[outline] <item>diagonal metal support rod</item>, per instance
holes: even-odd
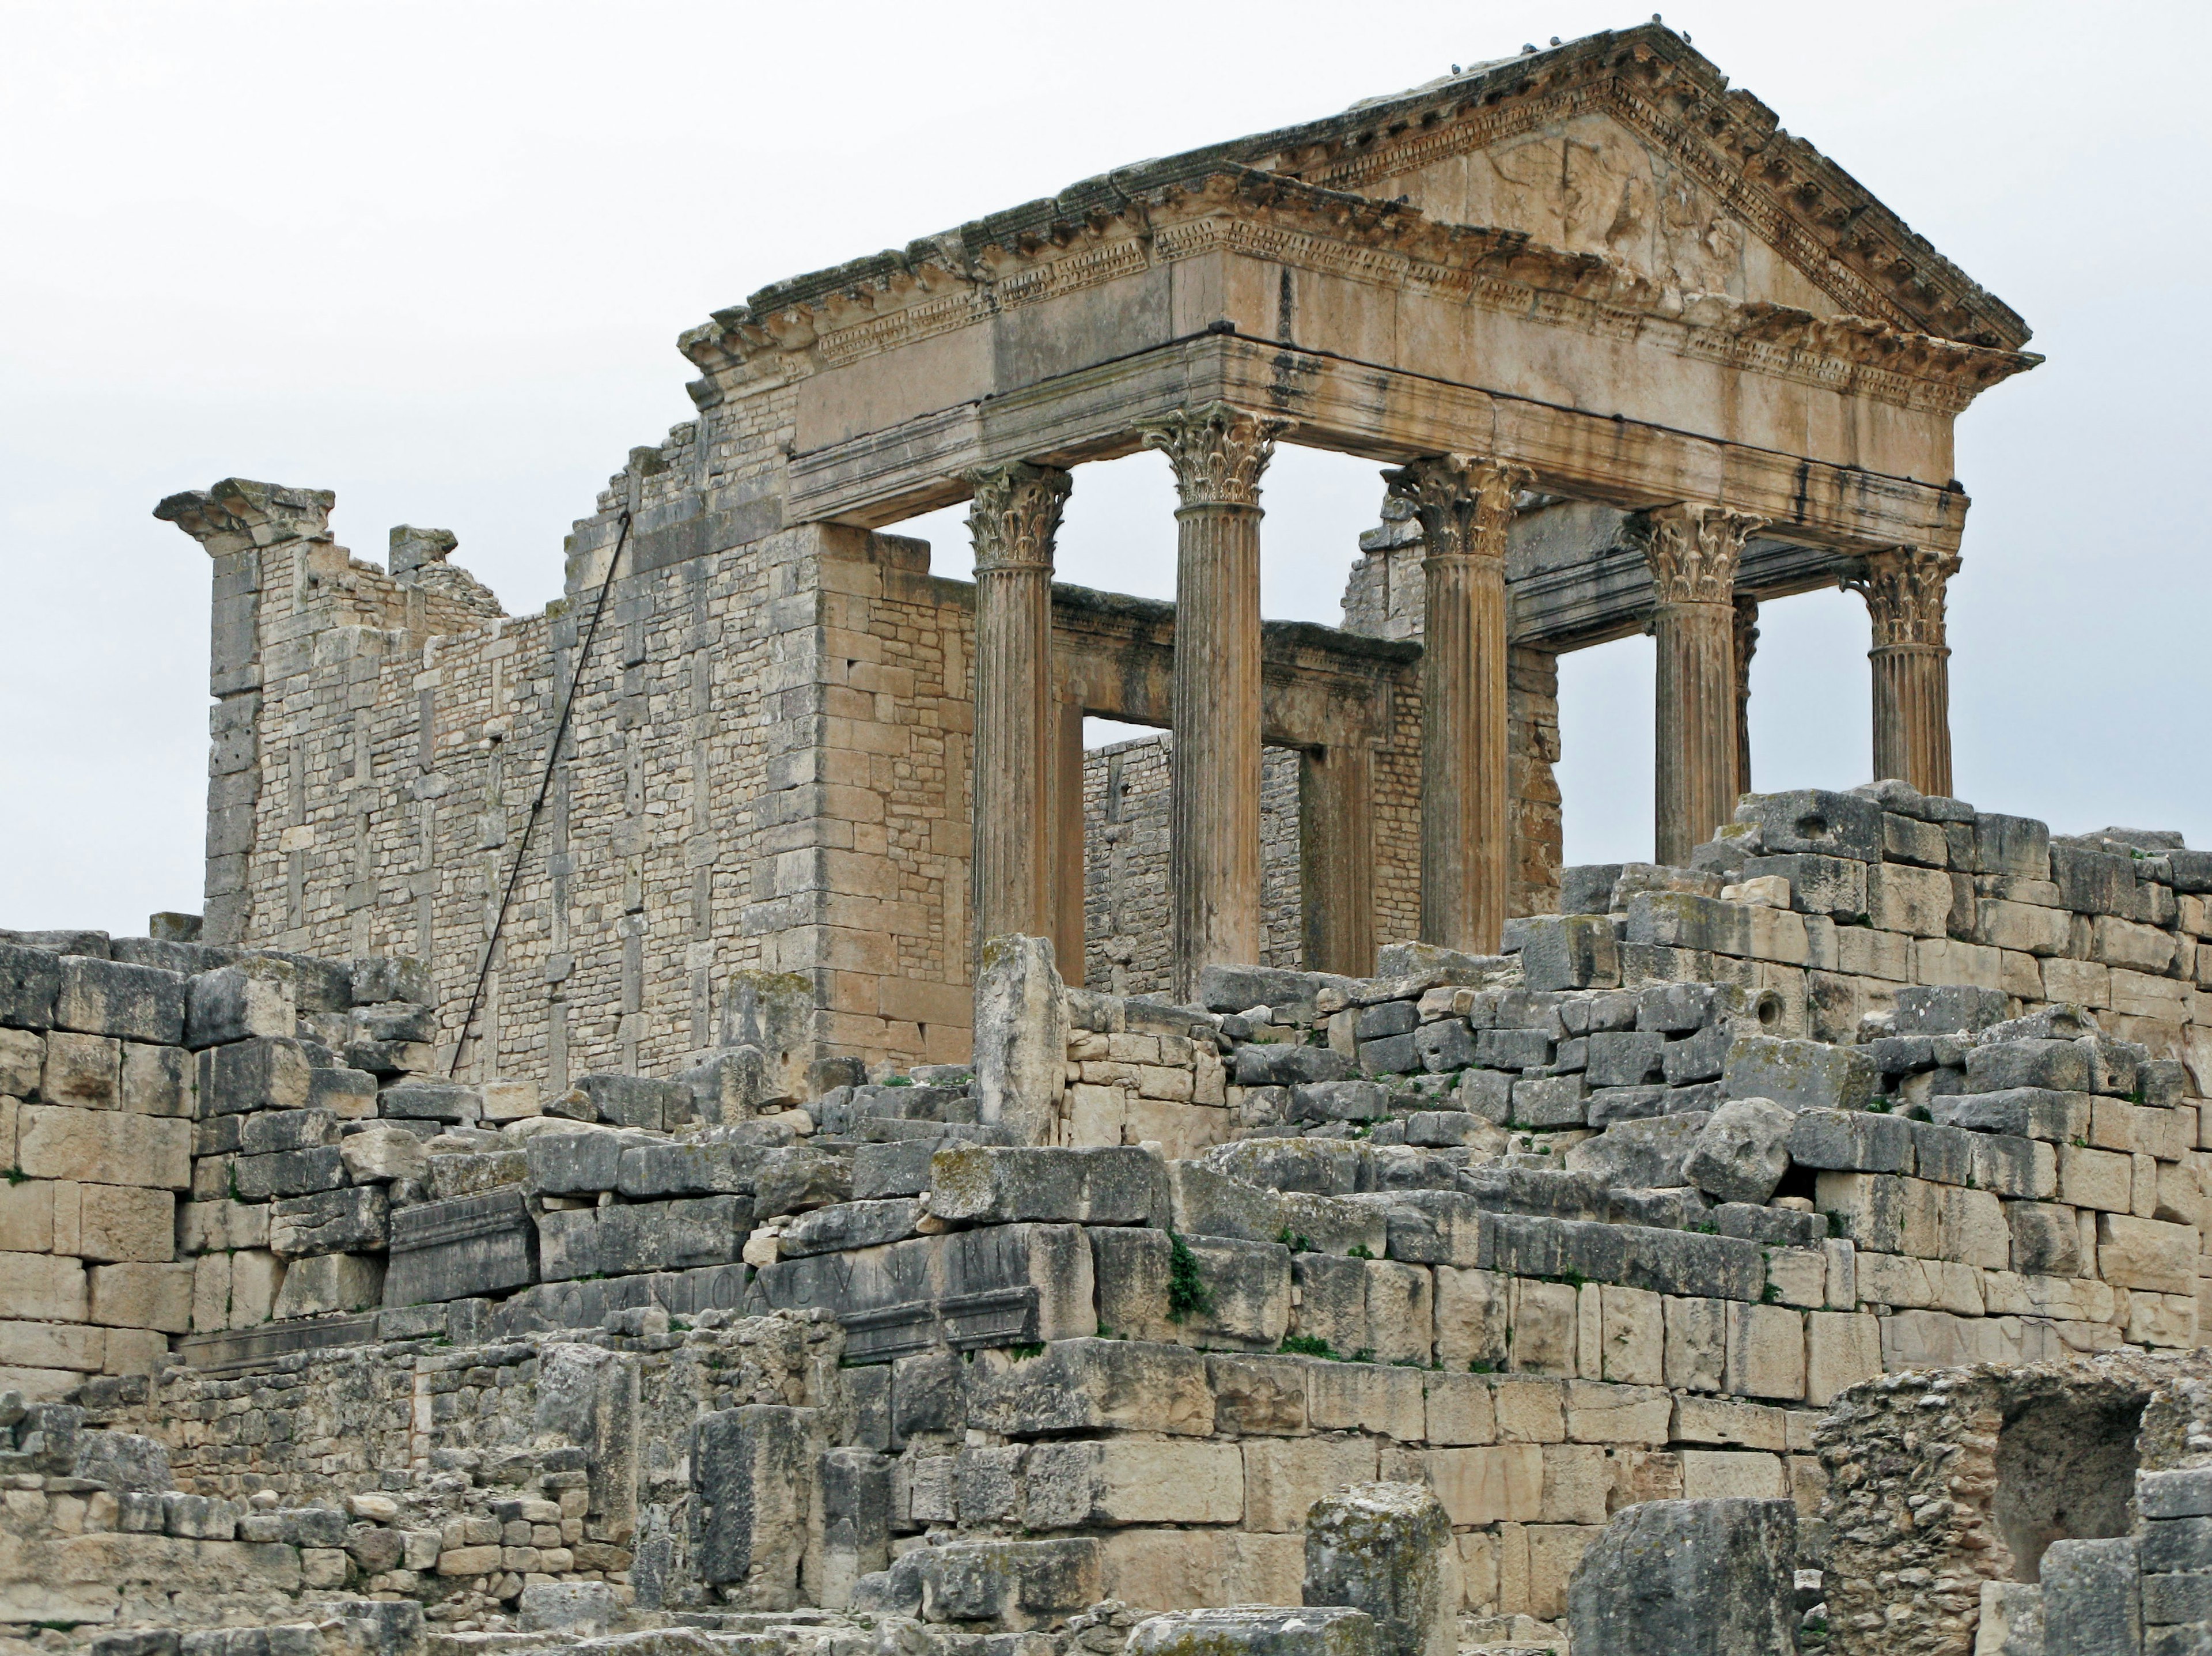
[[[626,508],[620,514],[617,539],[582,640],[549,748],[542,777],[502,892],[493,930],[485,945],[469,1002],[448,1068],[448,1081],[454,1080],[481,1004],[483,994],[536,827],[547,802],[558,757],[572,721],[574,705],[599,627],[632,524],[632,513]]]

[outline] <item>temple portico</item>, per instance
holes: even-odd
[[[1937,793],[1950,779],[1944,600],[1966,527],[1951,429],[1977,395],[2033,364],[2026,325],[1673,33],[1655,23],[1464,70],[1325,119],[1122,169],[898,249],[768,286],[683,335],[697,417],[632,456],[570,537],[566,595],[543,615],[513,617],[449,561],[452,536],[399,531],[388,568],[350,560],[331,539],[328,496],[232,481],[162,507],[216,557],[207,910],[209,938],[343,956],[398,949],[428,962],[448,1010],[436,1042],[465,1072],[563,1078],[612,1062],[647,1073],[793,1017],[817,1050],[947,1062],[966,1059],[980,944],[1010,931],[1051,937],[1071,980],[1120,948],[1146,989],[1188,995],[1204,966],[1262,960],[1364,974],[1389,943],[1497,951],[1509,921],[1559,903],[1558,658],[1646,630],[1657,641],[1656,855],[1678,861],[1729,816],[1749,781],[1747,672],[1764,606],[1842,583],[1869,604],[1875,768]],[[1355,569],[1341,628],[1265,620],[1259,607],[1267,465],[1284,442],[1373,464],[1384,528]],[[1152,448],[1167,456],[1178,493],[1174,605],[1054,584],[1054,537],[1085,466]],[[1145,851],[1085,802],[1103,784],[1082,746],[1090,715],[1170,731],[1160,830]],[[966,502],[974,581],[940,578],[902,522]],[[1114,917],[1092,901],[1101,859],[1133,871],[1152,855],[1160,873],[1121,880]]]

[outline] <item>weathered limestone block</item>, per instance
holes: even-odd
[[[1574,1569],[1566,1594],[1573,1647],[1614,1656],[1747,1656],[1796,1650],[1796,1512],[1788,1500],[1653,1501],[1630,1507],[1615,1517]]]
[[[162,1493],[175,1487],[167,1451],[161,1444],[149,1437],[127,1433],[94,1430],[78,1434],[72,1476],[103,1484],[114,1492]]]
[[[308,1105],[313,1072],[307,1051],[297,1040],[284,1037],[258,1037],[210,1048],[198,1054],[198,1092],[202,1117],[271,1109],[298,1109]]]
[[[113,1328],[153,1329],[169,1333],[185,1333],[191,1329],[193,1268],[189,1263],[160,1264],[126,1263],[94,1266],[89,1272],[89,1321]]]
[[[914,1235],[925,1211],[921,1202],[909,1196],[830,1204],[799,1215],[780,1235],[779,1246],[782,1257],[860,1249],[902,1241]]]
[[[0,1022],[18,1028],[43,1031],[52,1027],[54,1007],[61,989],[61,959],[47,950],[0,943]]]
[[[297,971],[287,963],[264,955],[192,976],[186,983],[186,1015],[183,1044],[196,1050],[257,1038],[291,1038],[297,1026]]]
[[[1133,1147],[1083,1148],[1009,1148],[955,1143],[938,1151],[933,1158],[929,1209],[942,1218],[990,1224],[1024,1222],[1075,1222],[1100,1226],[1144,1225],[1167,1213],[1166,1183],[1163,1163],[1147,1152]]]
[[[518,1602],[520,1628],[523,1632],[564,1632],[586,1638],[605,1637],[623,1607],[617,1588],[604,1581],[582,1580],[570,1581],[542,1580],[526,1584]]]
[[[706,1416],[695,1428],[690,1456],[692,1484],[706,1510],[696,1565],[702,1580],[720,1586],[730,1600],[751,1610],[785,1610],[796,1606],[816,1495],[815,1411],[778,1405],[750,1404]]]
[[[1528,989],[1540,991],[1612,986],[1620,983],[1620,964],[1611,918],[1602,914],[1570,914],[1530,921],[1524,930],[1520,956]]]
[[[171,971],[81,955],[62,957],[61,977],[53,1016],[55,1028],[171,1046],[182,1044],[185,1031],[185,979]]]
[[[1097,1602],[1102,1592],[1100,1544],[1096,1539],[1086,1537],[1032,1541],[960,1541],[919,1552],[922,1619],[932,1622],[978,1623],[1016,1629],[1045,1626]]]
[[[1877,1091],[1878,1075],[1870,1057],[1861,1049],[1764,1036],[1740,1035],[1729,1049],[1722,1080],[1723,1091],[1729,1099],[1761,1098],[1771,1099],[1793,1111],[1813,1108],[1863,1110]]]
[[[1285,1609],[1255,1606],[1193,1610],[1149,1618],[1139,1623],[1129,1636],[1127,1656],[1376,1656],[1375,1623],[1363,1610],[1336,1606]]]
[[[1244,1515],[1244,1464],[1238,1446],[1229,1443],[1118,1439],[1039,1443],[1027,1452],[1021,1520],[1027,1528],[1045,1529],[1151,1524],[1237,1524]]]
[[[1093,1338],[1054,1341],[1042,1355],[1018,1359],[1001,1352],[982,1352],[967,1375],[967,1418],[973,1427],[1018,1438],[1123,1429],[1206,1437],[1213,1431],[1214,1409],[1205,1356],[1185,1347]]]
[[[2046,1656],[2042,1605],[2042,1590],[2039,1585],[2005,1581],[1985,1581],[1981,1586],[1980,1611],[1974,1648],[1975,1656]]]
[[[1731,1098],[1698,1129],[1683,1160],[1686,1180],[1723,1201],[1762,1204],[1771,1196],[1789,1166],[1790,1142],[1795,1119],[1790,1111],[1771,1099],[1756,1096]]]
[[[1048,1142],[1059,1121],[1068,1033],[1065,995],[1049,940],[1013,935],[982,941],[975,983],[974,1035],[975,1075],[983,1121],[1012,1129],[1018,1143],[1038,1145]]]
[[[1214,1348],[1273,1350],[1289,1329],[1291,1255],[1282,1245],[1194,1237],[1182,1244],[1189,1257],[1185,1274],[1195,1273],[1178,1302],[1174,1238],[1158,1229],[1102,1227],[1092,1231],[1099,1324],[1121,1336],[1142,1341],[1193,1343]]]
[[[143,1116],[115,1110],[93,1110],[25,1104],[18,1114],[15,1167],[28,1178],[179,1190],[191,1187],[192,1123],[180,1119]]]
[[[1310,1605],[1346,1604],[1366,1612],[1374,1619],[1378,1651],[1395,1656],[1451,1656],[1457,1647],[1456,1617],[1462,1594],[1451,1519],[1436,1495],[1420,1483],[1360,1483],[1316,1502],[1306,1518],[1304,1598]]]
[[[651,1270],[679,1269],[736,1260],[752,1225],[750,1204],[740,1196],[720,1196],[544,1213],[537,1216],[543,1280],[550,1282],[597,1275],[617,1275]]]
[[[1787,1147],[1792,1162],[1820,1170],[1911,1174],[1916,1168],[1917,1124],[1900,1116],[1869,1113],[1861,1111],[1814,1108],[1798,1113],[1790,1126]]]
[[[757,1221],[846,1202],[852,1200],[852,1160],[850,1155],[802,1144],[769,1148],[752,1173],[752,1218]]]
[[[522,1190],[512,1188],[445,1201],[416,1204],[396,1210],[391,1215],[389,1257],[382,1303],[393,1306],[426,1304],[501,1292],[537,1281],[537,1229],[530,1219]]]
[[[378,1113],[386,1118],[430,1121],[455,1124],[471,1124],[478,1119],[482,1111],[480,1099],[473,1088],[442,1082],[410,1081],[384,1088],[378,1097]]]
[[[1684,1163],[1710,1118],[1706,1112],[1692,1112],[1614,1122],[1596,1136],[1569,1148],[1564,1160],[1568,1172],[1590,1173],[1614,1187],[1637,1189],[1674,1188],[1691,1183],[1684,1171]]]
[[[343,1136],[338,1143],[347,1178],[355,1184],[383,1184],[403,1178],[422,1181],[428,1178],[428,1157],[419,1135],[395,1124],[374,1123]]]
[[[231,1164],[230,1190],[239,1200],[252,1202],[335,1191],[345,1183],[343,1159],[338,1146],[335,1145],[284,1150],[265,1154],[240,1154]]]
[[[352,1253],[325,1253],[294,1261],[287,1267],[270,1314],[276,1319],[372,1309],[382,1302],[386,1262],[383,1256]]]
[[[578,1132],[539,1132],[531,1135],[525,1147],[531,1188],[540,1193],[562,1195],[591,1194],[618,1188],[624,1152],[640,1143],[635,1136],[598,1129]],[[678,1157],[687,1166],[695,1159],[707,1170],[718,1160],[707,1153],[708,1146],[665,1146],[670,1152],[702,1154]]]
[[[814,1594],[826,1608],[842,1608],[850,1604],[860,1578],[884,1569],[890,1561],[890,1526],[893,1514],[892,1460],[872,1449],[848,1446],[830,1449],[820,1458],[817,1484],[823,1546]]]
[[[360,1184],[276,1202],[270,1208],[269,1248],[281,1258],[295,1259],[311,1256],[376,1251],[386,1247],[389,1230],[389,1202],[384,1186]]]
[[[2052,1542],[2042,1554],[2041,1578],[2045,1648],[2055,1656],[2133,1656],[2142,1648],[2142,1580],[2136,1540],[2130,1537],[2100,1540],[2063,1539]]]

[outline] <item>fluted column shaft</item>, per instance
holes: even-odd
[[[1753,791],[1750,741],[1747,720],[1750,690],[1750,668],[1759,633],[1758,625],[1759,603],[1754,596],[1740,594],[1734,596],[1733,660],[1736,740],[1735,792],[1739,795]]]
[[[1900,779],[1923,794],[1949,796],[1953,787],[1948,697],[1946,600],[1948,581],[1960,568],[1957,554],[1916,547],[1900,547],[1868,556],[1866,576],[1843,582],[1866,599],[1872,623],[1873,741],[1875,776]]]
[[[1655,857],[1662,864],[1686,865],[1692,849],[1733,816],[1738,753],[1733,582],[1744,543],[1766,520],[1715,507],[1675,506],[1640,514],[1636,527],[1655,581],[1653,630],[1656,644]]]
[[[1530,478],[1527,469],[1463,454],[1428,457],[1384,476],[1391,495],[1409,503],[1424,535],[1423,718],[1421,940],[1470,953],[1497,951],[1510,904],[1512,855],[1505,549],[1515,490]]]
[[[1207,965],[1256,965],[1262,953],[1260,805],[1262,751],[1259,480],[1285,423],[1214,403],[1139,429],[1146,444],[1165,451],[1175,472],[1179,496],[1176,614],[1173,666],[1170,877],[1176,989],[1181,999],[1194,999],[1200,971]]]
[[[975,493],[968,522],[975,550],[975,713],[972,857],[976,941],[1012,933],[1053,937],[1050,803],[1058,734],[1051,685],[1051,593],[1054,539],[1072,480],[1066,472],[1018,463],[985,468],[969,475]]]

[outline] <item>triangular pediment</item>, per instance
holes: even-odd
[[[1224,146],[1236,158],[1325,188],[1412,203],[1438,221],[1521,229],[1549,246],[1608,255],[1668,285],[1833,315],[1861,315],[1901,330],[2016,350],[2031,335],[2025,321],[1937,253],[1832,161],[1780,128],[1773,113],[1665,27],[1650,24],[1476,68],[1395,97],[1374,100],[1333,118]]]

